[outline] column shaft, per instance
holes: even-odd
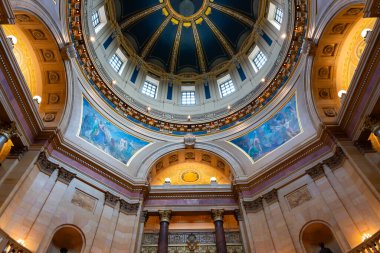
[[[223,226],[223,221],[221,220],[217,220],[214,222],[215,226],[216,244],[217,253],[227,253],[227,249],[225,237],[225,234]]]
[[[168,236],[169,222],[165,221],[161,221],[160,224],[159,240],[158,245],[158,253],[167,253],[168,251]]]

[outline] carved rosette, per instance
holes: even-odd
[[[18,131],[15,122],[12,122],[8,124],[4,124],[0,125],[0,134],[4,136],[9,140],[12,137],[18,135]]]
[[[264,195],[263,194],[263,199],[267,202],[265,203],[271,204],[278,201],[278,198],[277,189],[274,189],[272,190]]]
[[[7,158],[20,159],[24,154],[24,153],[28,151],[28,147],[27,146],[15,147],[17,146],[12,146],[10,151],[7,157]]]
[[[112,207],[115,207],[119,199],[120,198],[114,195],[109,192],[105,192],[105,204],[107,204]]]
[[[260,197],[252,201],[244,201],[243,204],[246,211],[247,212],[254,212],[254,213],[258,212],[263,209],[262,197]]]
[[[323,165],[324,164],[320,163],[315,166],[307,170],[306,171],[307,174],[314,180],[316,180],[324,176],[325,175],[323,167]]]
[[[48,159],[45,152],[41,152],[38,158],[37,163],[38,164],[41,171],[42,172],[50,176],[56,169],[59,169],[59,166],[56,164],[55,164],[48,160]]]
[[[76,174],[72,173],[69,171],[61,167],[60,166],[58,176],[58,180],[65,184],[69,185],[71,181],[75,178]]]
[[[222,209],[212,209],[211,211],[213,220],[216,221],[223,221],[224,214],[224,210]]]
[[[337,147],[334,155],[331,157],[323,161],[323,163],[327,165],[331,170],[335,170],[335,169],[339,168],[345,159],[346,157],[341,147]]]
[[[160,218],[160,222],[168,222],[169,224],[171,217],[171,210],[160,210],[159,213]]]
[[[129,203],[126,201],[122,199],[120,199],[120,211],[126,214],[131,215],[136,215],[138,211],[140,203]]]

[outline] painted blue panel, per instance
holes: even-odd
[[[266,41],[269,46],[271,46],[272,42],[273,42],[271,38],[263,31],[261,37],[262,35],[262,38]]]
[[[254,130],[242,136],[230,141],[246,152],[255,162],[270,152],[281,146],[301,132],[301,128],[297,114],[297,108],[295,95],[282,109],[266,122]]]
[[[171,83],[169,83],[168,86],[167,98],[168,100],[172,100],[173,92],[173,84]]]
[[[106,50],[112,42],[113,40],[113,35],[111,34],[106,40],[103,44],[103,46]]]
[[[130,158],[139,150],[149,144],[149,142],[142,140],[119,129],[119,128],[112,124],[96,110],[91,105],[86,99],[83,99],[83,106],[82,121],[79,136],[83,139],[89,142],[104,152],[110,155],[116,159],[126,164],[127,164]]]
[[[138,70],[136,66],[131,76],[131,82],[135,83],[139,73],[139,68]]]
[[[241,81],[242,81],[246,80],[246,76],[244,71],[240,64],[237,66],[237,70],[241,79]]]
[[[205,97],[206,99],[210,99],[211,98],[210,89],[208,82],[205,82],[204,85],[205,93]]]

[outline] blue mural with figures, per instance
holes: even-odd
[[[236,145],[249,155],[255,162],[270,152],[281,146],[288,141],[300,133],[301,129],[298,117],[296,100],[294,95],[291,100],[277,113],[271,118],[263,124],[254,130],[238,138],[231,140],[232,143]]]
[[[130,158],[140,149],[149,144],[149,142],[140,139],[121,130],[112,124],[96,110],[91,105],[86,99],[83,99],[83,106],[82,119],[79,136],[113,157],[127,165]]]

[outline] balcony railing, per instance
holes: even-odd
[[[364,241],[359,245],[353,249],[348,252],[349,253],[380,253],[380,231],[379,231],[372,236]]]
[[[3,253],[30,253],[32,252],[26,249],[26,248],[16,241],[14,240],[7,234],[2,230],[0,228],[0,252]]]

